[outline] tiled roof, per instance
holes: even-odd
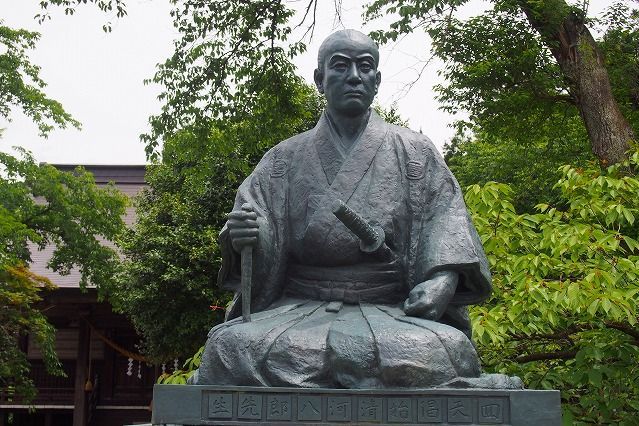
[[[96,183],[100,186],[103,186],[112,181],[120,191],[131,198],[138,194],[146,185],[144,179],[145,165],[85,165],[83,167],[94,175]],[[39,251],[35,245],[31,245],[31,252],[32,262],[30,269],[35,273],[49,278],[53,284],[63,288],[79,288],[80,272],[74,269],[69,274],[64,276],[50,270],[46,266],[52,255],[54,250],[54,246],[48,246]],[[132,206],[128,206],[123,220],[127,226],[131,226],[135,221],[135,208]],[[78,165],[53,165],[57,168],[66,171],[73,171]],[[105,241],[105,245],[114,247],[113,243]]]
[[[145,169],[145,165],[80,165],[86,170],[92,173],[97,184],[104,184],[112,181],[117,184],[140,184],[144,184]],[[72,171],[79,166],[77,165],[65,164],[67,165],[56,164],[52,165],[62,171]]]

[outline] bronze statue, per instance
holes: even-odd
[[[369,37],[352,29],[331,34],[320,47],[314,78],[318,90],[327,98],[327,108],[314,129],[282,142],[269,151],[239,188],[234,209],[220,235],[223,261],[218,283],[237,292],[224,323],[212,328],[194,384],[342,388],[421,388],[437,386],[520,387],[520,380],[501,375],[481,375],[477,354],[471,341],[471,328],[466,306],[484,301],[491,292],[491,277],[481,243],[466,209],[460,188],[431,141],[420,133],[385,123],[370,107],[381,81],[378,47]],[[242,276],[240,253],[247,259]],[[248,272],[252,272],[252,284],[247,287]],[[241,275],[246,289],[240,290]]]

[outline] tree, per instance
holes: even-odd
[[[81,124],[75,120],[65,111],[60,103],[47,97],[42,90],[46,84],[39,76],[40,68],[30,62],[26,51],[34,48],[40,34],[20,29],[13,29],[0,24],[0,45],[4,46],[5,52],[0,55],[0,115],[9,121],[12,107],[19,107],[25,115],[29,117],[37,124],[41,136],[45,136],[56,126],[63,128],[69,125],[79,128]]]
[[[517,214],[511,202],[512,191],[507,185],[491,182],[482,187],[475,185],[466,190],[466,201],[484,245],[490,263],[495,291],[487,304],[472,308],[473,331],[484,366],[489,369],[521,376],[526,384],[534,388],[561,389],[564,406],[564,418],[567,424],[634,424],[639,411],[639,369],[639,334],[638,319],[639,233],[635,221],[639,211],[639,179],[626,171],[636,168],[639,162],[639,152],[635,151],[628,160],[602,170],[594,162],[585,168],[562,167],[562,176],[557,185],[563,199],[560,207],[540,203],[535,214]]]
[[[41,136],[45,137],[55,127],[64,128],[70,125],[80,129],[80,123],[64,110],[63,106],[57,101],[47,97],[43,90],[46,84],[40,77],[40,67],[32,63],[28,56],[28,51],[34,48],[41,34],[21,29],[14,29],[4,25],[0,19],[0,44],[3,48],[3,52],[0,56],[0,115],[10,121],[12,107],[17,107],[38,126]],[[48,11],[50,6],[64,7],[66,14],[73,14],[76,6],[92,2],[104,12],[110,12],[115,8],[117,18],[127,15],[124,3],[120,0],[41,0],[40,5],[42,13],[35,17],[41,22],[50,18]],[[106,23],[103,27],[105,31],[110,31],[110,23]]]
[[[173,13],[174,26],[181,36],[176,41],[174,55],[159,66],[152,81],[166,88],[159,98],[164,102],[161,114],[150,118],[151,131],[141,137],[147,145],[147,156],[157,159],[157,149],[160,140],[167,139],[182,129],[200,127],[208,131],[211,121],[219,122],[225,120],[237,122],[249,112],[257,110],[262,92],[269,92],[272,100],[270,106],[285,112],[289,104],[287,86],[294,75],[290,56],[306,49],[303,43],[297,43],[285,48],[287,39],[292,30],[288,22],[294,12],[282,1],[269,0],[213,2],[197,0],[188,0],[177,3]]]
[[[572,127],[565,126],[566,132],[550,142],[546,139],[538,140],[532,139],[524,144],[515,143],[511,140],[493,136],[480,130],[471,137],[456,136],[452,142],[444,146],[444,157],[449,167],[463,188],[475,184],[483,185],[491,181],[495,181],[508,184],[512,190],[512,201],[518,212],[534,213],[536,205],[543,202],[562,204],[561,194],[554,186],[561,176],[560,167],[568,160],[576,167],[585,167],[593,159],[587,138],[579,136],[568,130],[576,128],[582,134],[583,126],[574,120]]]
[[[54,245],[55,249],[47,267],[64,275],[76,267],[81,274],[81,288],[91,283],[104,295],[112,277],[118,269],[119,259],[116,251],[102,244],[103,239],[114,240],[125,226],[121,218],[128,199],[113,187],[98,188],[91,174],[79,168],[74,173],[62,172],[50,165],[37,163],[27,152],[21,151],[22,159],[0,152],[0,257],[0,354],[0,388],[28,400],[36,394],[28,375],[29,365],[25,355],[18,347],[18,337],[32,333],[42,350],[46,367],[51,374],[62,374],[54,349],[54,329],[35,305],[41,298],[37,295],[42,288],[51,289],[55,286],[45,278],[35,275],[28,269],[32,250]]]
[[[19,348],[18,339],[27,334],[32,334],[41,348],[48,373],[63,374],[54,347],[54,330],[36,306],[40,299],[39,292],[43,289],[54,289],[53,283],[28,271],[32,250],[41,249],[50,244],[56,246],[47,267],[64,275],[74,268],[80,269],[82,289],[89,283],[98,287],[100,296],[104,296],[111,278],[116,272],[119,262],[118,253],[102,244],[103,240],[114,240],[124,227],[122,219],[127,198],[112,187],[98,188],[90,174],[79,168],[73,173],[62,172],[49,165],[36,163],[34,158],[26,151],[18,149],[19,157],[0,152],[0,390],[28,402],[35,396],[35,389],[29,377],[29,363],[25,355]],[[43,91],[45,84],[39,75],[41,69],[28,58],[28,50],[33,48],[39,37],[38,33],[8,27],[0,24],[0,43],[4,48],[0,56],[0,115],[9,120],[14,107],[18,108],[36,124],[44,138],[55,127],[80,126],[79,122],[64,110],[60,103],[46,96]],[[65,6],[67,13],[72,13],[74,7],[87,1],[52,0],[39,2],[44,10],[50,5]],[[91,1],[107,12],[115,4],[121,5],[120,0],[108,1]],[[124,9],[118,9],[118,16],[125,14]]]
[[[0,348],[0,388],[10,399],[17,396],[29,401],[35,396],[35,389],[28,375],[30,369],[28,360],[17,344],[17,337],[28,334],[33,336],[41,349],[45,365],[49,374],[56,375],[64,375],[54,348],[54,330],[40,311],[33,306],[42,299],[37,294],[42,288],[53,289],[53,285],[45,278],[34,275],[24,265],[17,266],[3,265],[0,269],[0,320]],[[9,230],[10,226],[6,226],[2,231]]]
[[[529,23],[537,31],[557,62],[567,82],[570,95],[584,122],[593,150],[603,165],[614,164],[624,159],[630,147],[630,141],[634,139],[634,132],[614,98],[604,58],[600,49],[586,25],[585,11],[570,6],[563,0],[546,1],[523,0],[515,2],[525,14]]]
[[[504,21],[495,26],[495,20],[481,16],[459,25],[443,50],[460,51],[455,55],[450,55],[451,60],[461,66],[455,72],[454,83],[439,89],[452,96],[445,104],[447,108],[454,109],[454,102],[471,103],[471,110],[476,112],[469,124],[476,131],[470,136],[457,136],[445,149],[445,159],[463,186],[491,181],[508,183],[514,191],[513,198],[518,211],[533,212],[536,203],[560,200],[560,194],[551,188],[560,177],[559,167],[567,162],[576,167],[585,166],[592,156],[587,133],[577,109],[569,104],[544,94],[563,82],[554,78],[558,73],[550,65],[538,66],[541,53],[534,49],[534,40],[518,30],[510,32]],[[615,97],[623,113],[635,129],[639,129],[639,109],[636,102],[639,65],[634,49],[639,36],[637,23],[627,7],[617,3],[605,13],[599,24],[605,31],[600,42],[610,76]],[[482,99],[492,98],[490,107],[482,107]],[[500,83],[505,89],[496,89]],[[527,25],[522,16],[522,25]],[[526,55],[517,53],[526,50]]]
[[[55,6],[64,8],[65,14],[72,15],[75,13],[76,7],[88,4],[93,4],[98,7],[101,11],[107,14],[111,14],[115,11],[116,18],[121,18],[127,15],[126,6],[123,0],[39,0],[40,7],[42,12],[35,17],[40,23],[52,18],[48,12],[50,6]],[[106,22],[103,26],[103,30],[106,32],[112,32],[111,22]]]
[[[586,26],[593,23],[588,18],[584,7],[570,5],[564,1],[510,0],[494,1],[493,9],[464,21],[455,18],[455,10],[467,2],[463,0],[456,1],[376,0],[367,9],[367,18],[372,19],[381,15],[394,15],[398,18],[388,29],[375,32],[375,36],[382,41],[394,40],[404,34],[423,28],[432,38],[435,52],[446,64],[442,74],[450,84],[439,88],[440,98],[444,103],[444,108],[451,111],[468,110],[472,124],[495,136],[507,136],[519,141],[540,135],[545,119],[561,123],[562,112],[567,121],[579,116],[589,137],[592,151],[604,166],[622,160],[635,135],[625,105],[631,105],[635,101],[612,87],[608,71],[610,65],[601,47],[627,50],[617,54],[629,59],[631,73],[624,76],[615,73],[615,77],[630,82],[636,74],[637,58],[631,44],[621,47],[637,37],[637,13],[622,2],[615,2],[602,22],[608,24],[606,43],[597,43]]]

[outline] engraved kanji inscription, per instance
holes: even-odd
[[[297,419],[301,421],[317,421],[322,420],[322,416],[321,409],[322,409],[321,398],[320,396],[310,395],[299,395],[297,399]]]
[[[292,416],[292,411],[291,396],[289,395],[273,395],[268,397],[267,404],[267,419],[272,420],[291,420]]]
[[[233,413],[233,409],[232,394],[213,393],[209,395],[209,407],[208,414],[209,418],[231,418]]]
[[[443,398],[420,398],[418,401],[418,422],[429,423],[443,423]]]
[[[448,398],[448,423],[472,423],[473,416],[472,415],[472,400],[467,398]]]
[[[237,416],[241,419],[262,419],[262,396],[255,394],[250,394],[242,395],[240,394],[238,399],[239,403]]]
[[[328,407],[327,420],[332,421],[342,421],[347,422],[351,420],[352,408],[352,403],[350,397],[328,397]]]
[[[381,398],[371,397],[362,397],[358,399],[358,421],[381,421],[383,417],[383,406]]]
[[[490,398],[480,398],[478,404],[478,420],[480,424],[504,424],[504,402],[502,399]]]
[[[389,398],[388,403],[388,421],[392,423],[401,423],[412,422],[412,403],[411,399],[407,398]]]

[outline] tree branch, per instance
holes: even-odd
[[[615,329],[624,333],[634,338],[635,342],[634,343],[639,346],[639,330],[636,329],[626,324],[615,322],[605,321],[604,324],[609,328]]]
[[[539,334],[529,336],[519,335],[510,335],[517,340],[541,339],[552,340],[567,340],[571,341],[570,335],[583,331],[592,330],[598,327],[588,324],[584,324],[570,327],[564,330],[556,331],[555,333]],[[572,349],[567,351],[553,352],[545,352],[533,353],[519,356],[514,359],[517,363],[524,363],[536,361],[559,359],[571,359],[575,357],[578,349]],[[634,339],[633,344],[639,347],[639,330],[630,326],[630,325],[618,322],[604,321],[606,327],[620,331],[626,334]]]
[[[548,352],[534,353],[520,356],[515,358],[515,361],[519,363],[525,363],[535,361],[549,360],[562,359],[571,359],[575,357],[577,353],[577,349],[572,349],[568,351],[556,352]]]
[[[575,333],[594,328],[591,326],[582,325],[584,326],[574,326],[567,328],[563,330],[559,330],[552,333],[540,333],[528,335],[522,334],[511,334],[511,337],[516,340],[536,340],[540,339],[549,340],[559,340],[568,339],[570,335]]]
[[[312,21],[307,28],[300,40],[300,41],[304,39],[310,32],[310,40],[312,40],[316,23],[316,19],[317,7],[318,0],[310,0],[307,5],[305,13],[300,23],[293,28],[296,29],[302,26],[306,20],[310,11],[311,7],[313,7],[313,16]]]

